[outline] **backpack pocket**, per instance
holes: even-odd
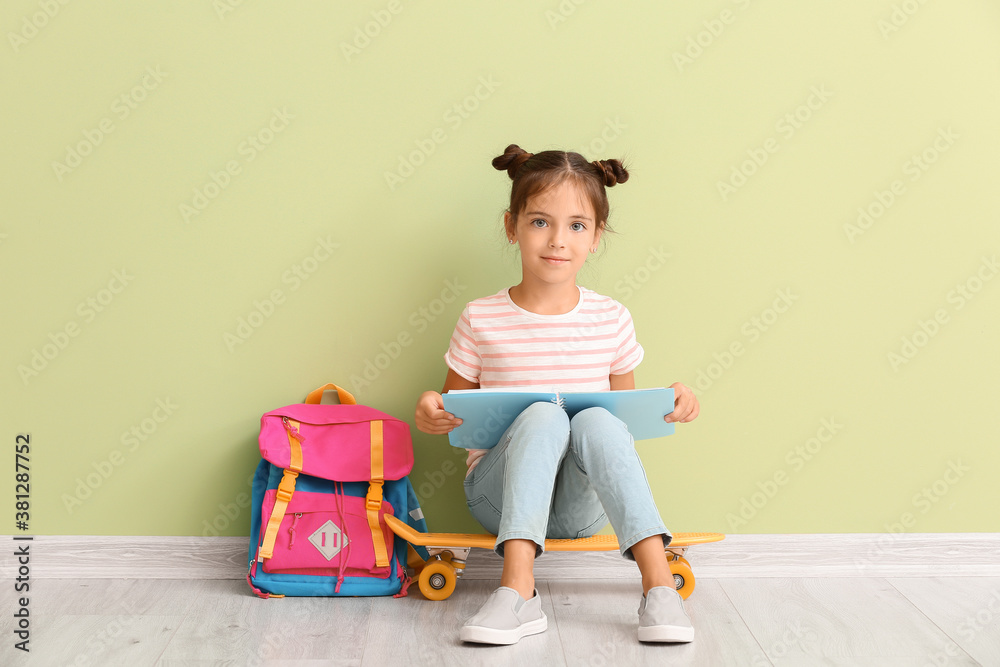
[[[295,491],[280,524],[271,558],[263,561],[263,571],[270,573],[315,575],[340,577],[353,576],[389,578],[392,566],[376,567],[372,533],[368,520],[364,497],[327,493]],[[384,521],[384,514],[393,514],[393,507],[384,500],[378,512],[380,531],[391,555],[395,537]],[[270,489],[264,493],[261,534],[262,536],[275,502],[277,489]]]

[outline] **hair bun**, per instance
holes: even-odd
[[[506,170],[510,178],[514,180],[517,169],[534,155],[526,151],[515,144],[510,144],[505,150],[503,154],[493,159],[492,164],[495,169],[502,171]]]
[[[627,171],[619,160],[614,159],[608,160],[599,160],[591,162],[603,175],[605,187],[611,187],[617,184],[626,182],[629,176]]]

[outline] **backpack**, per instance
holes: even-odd
[[[388,513],[422,531],[427,531],[418,500],[407,476],[412,468],[413,456],[409,424],[368,406],[357,405],[353,396],[342,388],[329,383],[310,393],[304,404],[293,404],[262,415],[259,442],[262,459],[256,470],[252,488],[250,542],[247,583],[262,598],[292,596],[405,596],[410,579],[405,566],[427,558],[426,548],[411,545],[390,531],[383,517]],[[336,389],[340,405],[319,405],[324,389]]]

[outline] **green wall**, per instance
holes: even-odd
[[[363,402],[410,421],[420,392],[442,387],[447,341],[464,303],[519,281],[519,260],[499,231],[510,180],[489,163],[510,142],[534,152],[558,148],[629,160],[631,180],[610,190],[612,235],[578,279],[629,306],[647,356],[635,373],[640,388],[684,382],[698,389],[702,415],[667,438],[638,443],[659,507],[670,529],[757,533],[1000,531],[997,430],[1000,306],[997,157],[1000,146],[1000,7],[987,1],[629,3],[545,2],[186,3],[166,8],[119,2],[57,4],[18,0],[0,7],[6,42],[0,49],[2,352],[2,485],[13,505],[15,437],[30,432],[30,528],[37,534],[248,535],[247,501],[260,416],[329,381],[344,384]],[[463,452],[413,429],[417,462],[412,475],[432,530],[473,530],[462,492]]]

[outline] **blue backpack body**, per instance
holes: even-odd
[[[338,575],[331,573],[303,574],[293,573],[265,572],[256,561],[264,521],[262,509],[265,491],[277,489],[284,470],[263,460],[259,464],[253,481],[250,546],[248,565],[248,582],[261,597],[294,596],[380,596],[405,594],[404,584],[409,583],[405,568],[408,560],[408,549],[415,549],[420,558],[426,560],[428,556],[425,547],[413,547],[403,539],[393,535],[393,551],[389,572],[377,576],[371,573],[344,576],[338,592]],[[383,482],[383,500],[393,508],[393,515],[422,532],[426,532],[426,525],[416,494],[407,476],[399,480]],[[306,475],[299,475],[295,492],[329,494],[329,515],[336,516],[336,496],[339,492],[363,501],[368,491],[368,484],[364,482],[348,482],[340,484],[333,481]],[[372,540],[368,530],[357,529],[347,536],[349,540]],[[311,550],[312,546],[303,535],[302,545]],[[292,549],[300,546],[297,540]]]

